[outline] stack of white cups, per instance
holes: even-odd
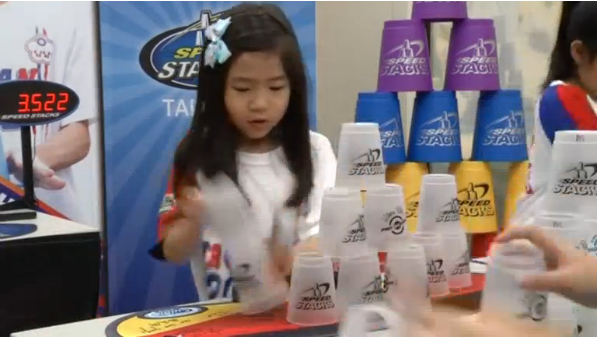
[[[447,285],[430,287],[432,297],[446,295],[446,289],[460,289],[470,287],[472,283],[469,264],[469,252],[466,234],[460,223],[459,203],[457,197],[457,190],[455,176],[448,174],[428,174],[423,177],[419,207],[419,213],[415,241],[424,245],[427,254],[430,254],[429,249],[434,251],[433,256],[427,256],[428,272],[430,283],[439,281],[438,273],[445,272],[447,276]],[[429,237],[431,233],[438,236],[440,247],[430,248],[425,244],[431,245]],[[437,270],[443,267],[444,271]]]
[[[597,255],[597,213],[594,206],[597,201],[597,131],[558,131],[554,139],[548,187],[533,210],[527,210],[528,216],[526,223],[540,225],[551,234],[569,242],[593,255]],[[579,327],[583,327],[580,336],[590,336],[597,335],[597,310],[577,306],[576,310]],[[553,311],[563,314],[562,318],[555,317],[556,313],[550,314],[550,320],[568,320],[563,313],[569,311],[560,308]],[[564,300],[558,300],[559,306],[563,306]]]

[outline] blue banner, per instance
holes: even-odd
[[[197,2],[193,1],[137,2],[100,2],[100,26],[104,115],[105,175],[108,264],[108,286],[110,315],[197,301],[197,294],[189,268],[153,261],[147,253],[157,236],[157,213],[162,200],[175,147],[187,129],[194,110],[196,79],[200,54],[197,42],[202,31],[190,28],[182,37],[171,41],[171,37],[188,28],[201,26],[206,20],[211,21],[238,2]],[[310,107],[311,126],[315,130],[315,85],[316,81],[315,2],[276,2],[288,15],[297,33],[309,73],[311,98]]]

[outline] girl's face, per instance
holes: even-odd
[[[597,94],[597,57],[591,56],[586,47],[579,41],[574,41],[571,45],[571,54],[578,68],[578,76],[583,86],[594,99]]]
[[[279,55],[274,53],[258,52],[248,52],[242,54],[234,61],[229,70],[225,88],[225,105],[232,121],[247,141],[252,141],[265,139],[273,128],[280,122],[286,112],[290,96],[290,86]]]

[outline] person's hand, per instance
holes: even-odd
[[[201,193],[197,187],[192,187],[188,186],[182,188],[176,199],[176,203],[177,207],[185,218],[193,223],[200,224],[200,219],[203,212],[205,203],[203,197]]]
[[[66,186],[66,181],[57,176],[54,170],[51,169],[37,158],[35,158],[33,162],[33,173],[34,183],[36,187],[40,187],[47,190],[60,190]],[[22,182],[23,182],[23,164],[21,155],[17,154],[13,151],[8,151],[6,157],[7,162],[10,172],[14,174],[15,178]]]
[[[415,321],[409,321],[408,329],[411,336],[424,337],[501,337],[505,336],[512,337],[525,337],[529,336],[546,337],[559,337],[562,335],[550,330],[544,325],[510,316],[489,312],[481,312],[473,315],[468,312],[457,309],[453,309],[441,308],[420,317]]]
[[[521,282],[522,287],[529,290],[549,292],[555,292],[577,303],[590,307],[597,307],[597,259],[556,238],[552,238],[539,228],[534,226],[522,226],[513,228],[496,238],[496,243],[503,243],[518,239],[526,239],[543,251],[547,268],[546,272],[535,275],[526,276]]]

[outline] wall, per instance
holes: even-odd
[[[369,2],[317,2],[317,23],[318,113],[318,130],[328,136],[335,146],[339,133],[341,123],[353,121],[357,92],[362,91],[372,91],[376,89],[378,61],[383,21],[410,18],[412,2]],[[468,1],[469,18],[493,18],[497,33],[501,85],[505,88],[517,88],[523,91],[527,132],[530,138],[533,128],[533,110],[539,87],[546,73],[549,55],[554,41],[558,23],[561,3],[545,1],[537,2],[494,2]],[[443,85],[451,23],[432,24],[431,62],[435,88],[440,89]],[[478,93],[462,92],[458,94],[464,158],[470,157]],[[492,164],[497,200],[503,200],[508,164]],[[400,95],[405,137],[408,137],[414,92]],[[434,165],[433,171],[444,171],[447,165]],[[503,209],[498,201],[498,208]]]

